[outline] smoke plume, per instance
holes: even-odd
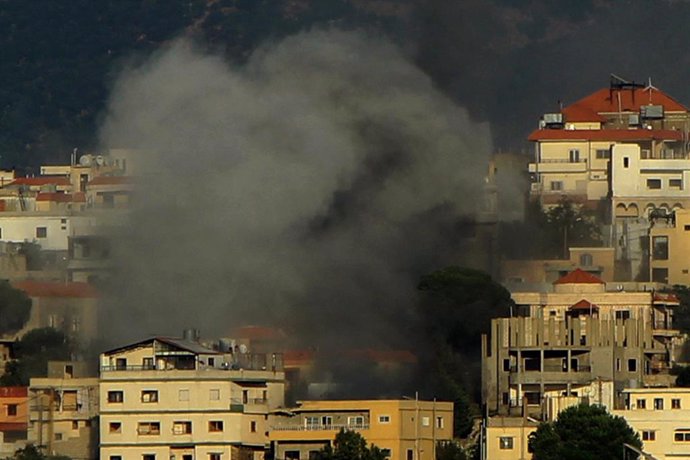
[[[243,66],[233,66],[219,56],[202,52],[187,40],[176,41],[142,64],[123,71],[113,90],[101,136],[104,147],[138,148],[139,191],[122,246],[117,250],[120,289],[105,315],[108,330],[121,341],[153,333],[176,334],[184,327],[199,327],[205,335],[228,335],[233,327],[247,323],[274,324],[298,333],[306,342],[323,346],[404,345],[413,326],[411,308],[418,275],[448,263],[463,263],[464,245],[461,231],[480,203],[490,143],[489,126],[472,122],[464,109],[455,105],[396,47],[382,38],[361,33],[322,30],[299,34],[257,49]]]

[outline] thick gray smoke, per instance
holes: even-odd
[[[108,330],[122,340],[153,333],[176,334],[184,327],[200,327],[206,335],[228,335],[234,326],[249,323],[276,324],[295,331],[311,343],[346,342],[350,345],[404,343],[418,275],[448,263],[463,263],[465,224],[481,202],[490,141],[489,126],[471,122],[466,112],[436,90],[430,80],[386,40],[354,32],[316,31],[293,36],[257,50],[243,67],[233,67],[218,56],[202,53],[187,41],[177,41],[144,64],[124,71],[114,89],[101,135],[104,146],[140,149],[140,191],[123,246],[119,251],[121,289],[106,316]]]

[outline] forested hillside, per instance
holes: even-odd
[[[344,0],[294,1],[282,0],[34,0],[0,0],[0,151],[0,168],[35,166],[42,163],[65,162],[73,148],[89,149],[95,147],[97,126],[104,109],[110,86],[119,69],[130,60],[143,58],[165,42],[183,34],[195,38],[212,49],[223,52],[233,59],[240,60],[261,41],[294,32],[316,23],[341,25],[375,23],[387,16],[386,10],[373,12]]]

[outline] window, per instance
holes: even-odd
[[[646,183],[648,189],[661,189],[661,179],[647,179]]]
[[[646,409],[646,399],[637,399],[637,408],[640,409]]]
[[[550,184],[551,191],[558,191],[563,190],[563,182],[561,181],[551,181]]]
[[[644,430],[641,434],[641,437],[643,441],[655,441],[655,431],[648,430]]]
[[[107,399],[108,403],[122,403],[124,399],[123,391],[108,391],[107,395]]]
[[[384,424],[390,423],[390,416],[388,415],[380,415],[378,418],[379,423]]]
[[[686,231],[690,231],[690,225],[684,225],[684,230]]]
[[[142,460],[156,460],[156,458],[155,454],[143,454],[142,456]]]
[[[187,389],[180,389],[178,392],[178,400],[181,401],[189,401],[189,390]]]
[[[652,240],[652,255],[654,260],[668,260],[668,236],[655,236]]]
[[[290,451],[285,451],[285,460],[299,460],[300,458],[300,451],[296,451],[292,450]]]
[[[663,410],[664,406],[663,402],[663,398],[655,398],[654,401],[654,409],[657,410]]]
[[[621,371],[621,360],[622,359],[618,358],[616,360],[616,371],[619,372]]]
[[[257,430],[257,425],[256,421],[251,421],[250,424],[250,432],[255,433]]]
[[[127,368],[127,359],[125,358],[118,358],[117,357],[115,367],[116,365],[116,370],[126,370]]]
[[[209,421],[209,423],[208,428],[209,432],[221,432],[224,430],[223,421]]]
[[[158,391],[156,390],[143,390],[141,393],[141,402],[146,403],[151,403],[158,402]]]
[[[669,188],[674,189],[682,190],[682,179],[670,179],[669,182]]]
[[[615,318],[618,320],[626,320],[630,318],[630,311],[628,310],[617,310],[619,311],[615,311]]]
[[[569,160],[571,163],[575,163],[579,162],[579,155],[580,153],[578,149],[570,149],[569,152]]]
[[[364,424],[364,417],[362,416],[351,416],[349,417],[348,418],[348,426],[362,427]]]
[[[414,453],[413,449],[407,449],[406,452],[406,460],[414,460]]]
[[[160,422],[139,422],[137,432],[141,435],[160,435]]]
[[[636,372],[637,370],[637,360],[635,359],[628,359],[628,372]]]
[[[596,158],[599,159],[609,159],[610,157],[610,150],[606,149],[597,149],[596,152]]]
[[[220,389],[211,389],[209,395],[210,400],[220,400]]]
[[[122,457],[118,455],[111,455],[110,457],[109,455],[109,460],[122,460]]]
[[[674,409],[681,409],[681,400],[676,398],[672,398],[674,399],[671,399],[671,408]]]
[[[332,416],[323,416],[321,419],[321,424],[325,427],[329,427],[332,425],[333,421],[333,420]]]
[[[146,357],[142,359],[142,368],[145,370],[149,370],[154,369],[154,361],[152,357]]]
[[[629,159],[628,157],[624,157],[623,160],[623,166],[624,168],[628,168],[629,166]]]
[[[319,425],[319,418],[314,416],[308,416],[306,417],[305,418],[305,426],[307,430],[312,429],[318,429]]]
[[[504,359],[503,362],[503,371],[505,372],[509,372],[510,370],[510,359]]]
[[[499,440],[499,448],[502,450],[512,450],[513,448],[513,437],[500,437]]]
[[[215,358],[211,357],[210,356],[207,360],[208,366],[210,367],[214,367],[215,365]]]
[[[676,430],[674,433],[674,441],[679,442],[690,442],[690,430]]]
[[[54,437],[56,441],[61,441],[63,438],[63,433],[55,433],[55,435]]]
[[[174,421],[173,424],[173,434],[175,435],[192,434],[192,421]]]
[[[7,415],[10,416],[17,416],[17,404],[8,404],[7,407]]]
[[[109,433],[113,434],[117,434],[121,433],[121,430],[122,426],[121,422],[110,422],[109,425]]]
[[[666,268],[653,268],[652,271],[652,282],[667,283],[668,281],[668,269]]]
[[[221,460],[221,453],[209,453],[209,460]]]
[[[421,418],[421,425],[425,427],[430,426],[430,418],[425,416]]]
[[[436,419],[436,427],[440,429],[443,429],[444,427],[444,421],[443,417],[439,416],[437,416]]]
[[[72,429],[74,430],[78,430],[79,428],[79,422],[77,421],[73,421],[72,424]]]
[[[580,261],[580,265],[584,266],[589,267],[593,265],[593,258],[591,254],[587,253],[582,253],[584,254],[581,254],[579,259]]]
[[[47,238],[47,227],[36,227],[36,238]]]

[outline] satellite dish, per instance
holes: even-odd
[[[96,164],[99,166],[103,166],[105,163],[105,158],[101,155],[97,155],[95,161],[96,159]]]
[[[240,353],[245,354],[246,354],[248,350],[246,345],[245,344],[241,344],[239,347]]]
[[[92,156],[87,154],[88,155],[82,155],[79,160],[79,164],[82,166],[86,166],[87,167],[92,165]]]

